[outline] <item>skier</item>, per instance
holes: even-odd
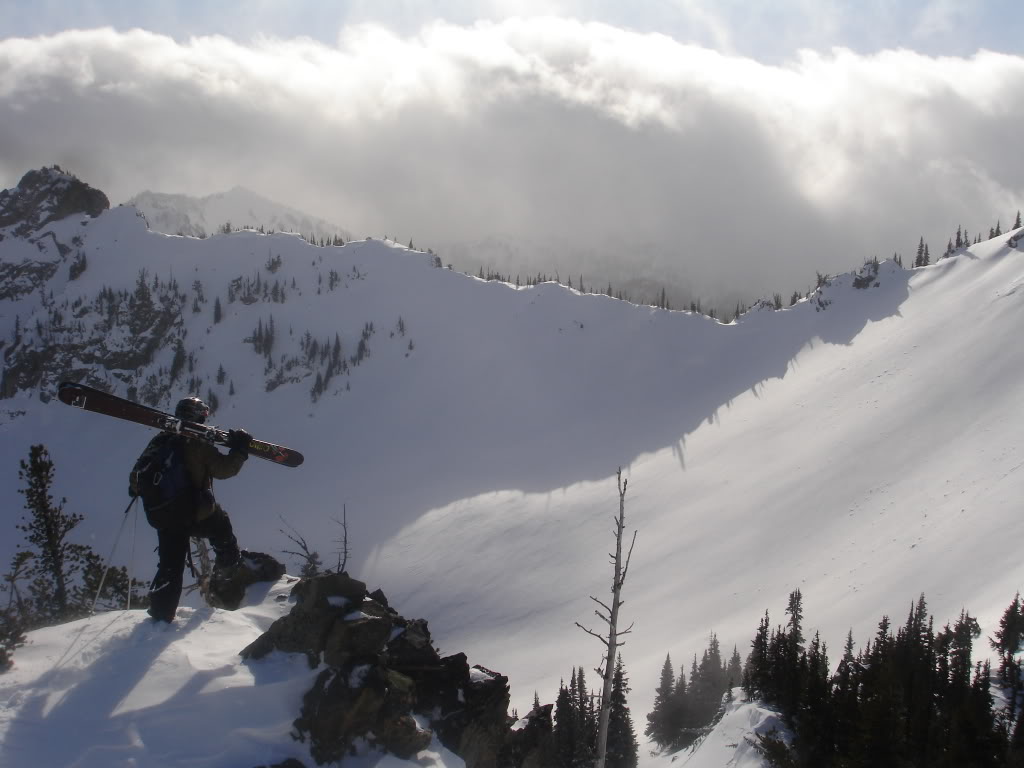
[[[240,551],[227,512],[215,501],[212,491],[212,478],[227,479],[237,474],[248,457],[248,447],[252,438],[244,429],[228,431],[228,454],[223,454],[209,442],[166,433],[154,437],[132,470],[129,489],[132,496],[140,495],[139,474],[156,449],[157,441],[181,441],[180,455],[184,464],[184,476],[191,485],[183,512],[173,522],[157,527],[158,541],[158,569],[151,585],[149,614],[155,622],[172,622],[179,602],[183,584],[183,573],[190,547],[189,537],[201,537],[209,540],[216,557],[210,588],[214,592],[218,579],[228,577],[240,560]],[[209,414],[209,408],[199,397],[188,397],[178,402],[174,414],[176,418],[203,424]]]

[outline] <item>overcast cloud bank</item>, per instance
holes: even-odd
[[[1015,149],[1024,108],[1024,58],[982,51],[969,58],[934,58],[899,49],[866,56],[838,48],[773,65],[598,23],[538,17],[462,26],[437,21],[406,37],[371,24],[347,27],[334,47],[306,38],[261,38],[247,44],[212,35],[182,41],[139,30],[99,29],[0,41],[0,184],[9,188],[29,168],[58,162],[120,202],[145,189],[203,195],[239,184],[365,235],[390,236],[461,257],[455,266],[475,270],[475,257],[502,271],[581,273],[596,284],[639,277],[661,281],[712,300],[805,289],[819,272],[846,271],[872,255],[911,254],[921,234],[938,254],[958,224],[986,233],[999,217],[1005,229],[1024,199],[1024,157]]]

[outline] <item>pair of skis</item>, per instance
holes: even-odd
[[[201,424],[180,419],[170,414],[79,383],[63,382],[58,387],[58,399],[65,404],[85,410],[111,416],[191,438],[218,444],[227,445],[228,432],[212,425]],[[302,464],[304,457],[298,451],[282,446],[252,438],[248,446],[249,455],[274,462],[283,466],[296,467]]]

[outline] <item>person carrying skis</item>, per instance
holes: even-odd
[[[228,431],[228,454],[222,454],[212,443],[165,432],[153,438],[133,468],[129,483],[130,495],[147,497],[142,483],[153,483],[148,472],[157,454],[163,456],[161,468],[165,476],[175,473],[175,463],[184,488],[159,516],[151,513],[147,504],[147,518],[158,531],[158,568],[149,591],[150,605],[148,612],[155,622],[173,622],[183,586],[183,574],[190,547],[190,537],[207,538],[215,553],[215,565],[211,585],[213,590],[218,578],[229,574],[240,560],[240,552],[228,514],[215,500],[212,491],[212,479],[228,479],[238,473],[248,457],[248,447],[252,438],[244,429]],[[202,424],[209,415],[209,408],[199,397],[188,397],[178,402],[174,414],[176,418]]]

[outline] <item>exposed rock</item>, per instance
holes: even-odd
[[[109,201],[105,194],[63,171],[56,166],[30,171],[23,176],[16,188],[0,191],[0,228],[12,227],[16,236],[27,237],[49,223],[77,213],[82,213],[94,217],[110,207]]]
[[[442,739],[443,743],[463,758],[467,768],[494,768],[498,763],[498,756],[504,744],[510,723],[507,714],[509,699],[508,678],[475,665],[473,680],[465,692],[465,705],[446,719],[464,723],[456,744]]]
[[[24,261],[18,264],[10,263],[0,263],[0,300],[15,300],[21,297],[32,293],[37,290],[55,275],[60,265],[60,261]]]
[[[366,584],[342,574],[329,574],[312,579],[300,580],[291,592],[297,603],[289,614],[275,621],[269,629],[241,652],[243,658],[259,659],[274,650],[307,654],[311,668],[317,666],[326,647],[329,634],[336,623],[352,612],[354,606],[361,606],[366,593]]]
[[[339,667],[351,661],[355,662],[374,659],[382,652],[392,633],[393,621],[386,608],[368,599],[356,608],[354,613],[334,622],[329,631],[324,644],[324,663]]]
[[[242,550],[239,564],[223,569],[215,569],[206,595],[207,602],[213,607],[235,610],[239,607],[249,586],[258,582],[275,582],[285,574],[285,566],[269,555]]]
[[[409,713],[414,701],[415,687],[410,679],[384,667],[369,665],[350,665],[340,668],[329,668],[319,675],[312,689],[305,695],[300,716],[294,724],[300,734],[309,736],[311,753],[318,764],[337,761],[349,753],[357,739],[363,739],[369,746],[382,748],[407,760],[430,744],[431,732],[420,730]]]
[[[292,594],[297,600],[296,611],[300,613],[314,613],[339,604],[335,598],[341,598],[351,605],[361,603],[366,593],[366,584],[350,577],[346,573],[325,575],[312,579],[301,580],[293,589]]]
[[[871,286],[878,287],[879,285],[878,279],[879,265],[878,259],[874,259],[865,263],[857,273],[853,279],[852,286],[857,289],[864,289]]]
[[[311,753],[318,764],[336,761],[359,750],[379,749],[409,760],[429,745],[434,731],[441,743],[464,758],[467,768],[496,768],[508,734],[508,679],[479,666],[470,669],[464,653],[442,659],[433,646],[426,620],[407,620],[391,608],[379,590],[368,596],[365,584],[342,574],[332,574],[302,581],[291,591],[296,603],[291,612],[274,623],[265,634],[240,652],[247,659],[258,659],[273,650],[305,653],[313,666],[322,662],[327,665],[303,700],[300,716],[294,722],[296,737],[310,743]]]

